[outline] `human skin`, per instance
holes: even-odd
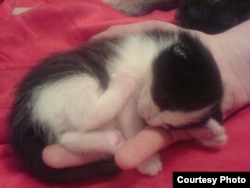
[[[215,35],[208,35],[198,31],[188,30],[191,33],[196,35],[211,51],[216,61],[221,74],[224,87],[224,95],[222,103],[222,110],[224,119],[245,106],[250,103],[250,42],[250,20],[249,20],[223,33]],[[184,130],[178,130],[166,131],[165,129],[158,127],[147,127],[134,137],[125,142],[118,150],[115,154],[115,161],[118,166],[123,169],[131,169],[136,167],[152,155],[156,153],[160,150],[169,146],[178,141],[189,140],[194,139]],[[44,162],[49,166],[55,168],[62,168],[82,165],[94,161],[95,159],[73,153],[58,145],[50,145],[45,148],[42,155]],[[94,40],[108,36],[114,36],[143,31],[151,28],[158,27],[168,30],[176,30],[181,29],[176,26],[171,24],[159,21],[148,21],[144,22],[125,25],[114,26],[91,39]]]

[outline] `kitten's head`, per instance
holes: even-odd
[[[223,89],[220,75],[215,61],[209,50],[203,46],[201,42],[196,38],[184,32],[178,34],[177,39],[168,47],[162,51],[160,53],[155,59],[152,66],[152,80],[150,84],[142,90],[142,91],[139,101],[138,109],[140,114],[149,124],[154,126],[171,125],[177,128],[192,124],[198,124],[207,120],[212,114],[214,109],[220,105],[223,93]]]

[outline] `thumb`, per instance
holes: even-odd
[[[135,168],[151,156],[156,153],[161,149],[170,145],[180,140],[190,140],[191,136],[186,133],[186,131],[182,130],[168,130],[168,131],[162,128],[158,127],[148,127],[143,130],[134,137],[130,139],[126,142],[121,147],[115,154],[115,159],[116,163],[120,168],[125,169],[131,169]]]

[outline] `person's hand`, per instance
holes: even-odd
[[[200,38],[205,45],[210,49],[219,67],[224,85],[224,96],[222,106],[222,110],[225,118],[236,111],[248,104],[250,100],[250,74],[250,43],[247,42],[250,41],[250,21],[248,21],[224,33],[216,35],[207,35],[197,31],[189,30],[190,33],[195,35]],[[178,141],[193,139],[185,130],[166,131],[165,129],[157,127],[147,127],[132,138],[125,142],[115,154],[115,160],[118,166],[124,169],[128,169],[135,168],[145,160],[158,151]],[[93,162],[96,159],[90,159],[77,154],[72,153],[59,145],[50,145],[45,148],[43,152],[43,160],[48,165],[55,168],[60,168],[83,165],[89,162]],[[94,40],[104,37],[109,37],[142,31],[153,28],[158,27],[168,30],[176,30],[181,29],[176,26],[171,24],[159,21],[149,21],[126,25],[114,26],[91,39]]]

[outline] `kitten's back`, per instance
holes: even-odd
[[[97,79],[100,85],[100,88],[104,89],[108,87],[109,77],[106,68],[105,59],[114,52],[109,44],[112,43],[116,43],[113,38],[108,41],[102,41],[82,47],[72,51],[52,55],[44,60],[38,65],[32,69],[30,73],[24,79],[18,88],[12,112],[10,116],[11,134],[11,142],[15,151],[22,160],[30,174],[40,180],[52,183],[60,183],[76,181],[82,181],[93,178],[100,177],[112,176],[118,173],[120,170],[111,158],[97,162],[77,167],[58,169],[51,168],[44,163],[42,159],[42,151],[47,145],[59,142],[58,141],[58,135],[55,134],[52,127],[45,122],[37,120],[33,121],[33,94],[41,88],[49,84],[57,82],[66,78],[81,74],[86,74]]]

